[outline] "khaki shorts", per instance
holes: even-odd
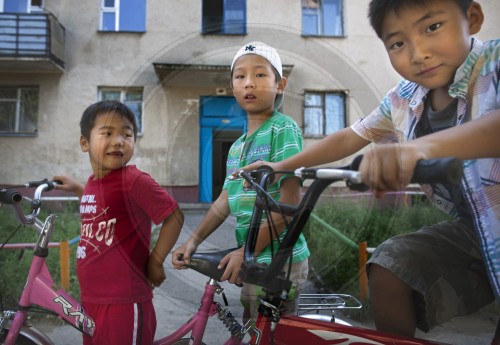
[[[414,290],[414,298],[417,311],[417,327],[425,332],[455,317],[469,314],[492,302],[494,298],[484,265],[478,239],[473,228],[469,227],[458,221],[447,221],[423,228],[418,231],[398,236],[387,240],[378,247],[372,255],[367,264],[368,276],[370,264],[377,264],[391,271]]]
[[[298,307],[298,298],[304,284],[307,280],[308,272],[308,259],[298,262],[292,264],[290,279],[292,282],[292,286],[289,295],[289,299],[282,304],[282,311],[286,314],[290,314],[295,313]],[[255,321],[258,316],[258,310],[259,302],[258,297],[263,297],[264,293],[261,287],[250,284],[244,284],[240,294],[241,302],[245,309],[250,310],[251,318]],[[288,265],[284,266],[288,268]]]

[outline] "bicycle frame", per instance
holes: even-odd
[[[197,345],[202,344],[202,340],[209,317],[213,317],[216,313],[232,334],[228,340],[223,345],[244,345],[242,339],[246,331],[242,328],[232,315],[222,306],[218,303],[214,301],[214,297],[215,293],[222,293],[222,289],[216,280],[210,278],[205,287],[205,292],[202,297],[200,307],[196,314],[174,332],[163,338],[154,341],[153,345],[171,345],[180,340],[191,330],[190,344]]]
[[[45,222],[40,221],[37,217],[39,213],[41,198],[41,192],[52,189],[51,184],[43,183],[36,190],[34,195],[32,213],[27,216],[24,215],[19,204],[14,202],[13,206],[22,224],[33,226],[40,234],[34,250],[34,255],[30,267],[27,280],[19,302],[19,307],[15,314],[14,318],[10,325],[8,334],[5,340],[5,345],[13,345],[15,342],[26,320],[27,314],[34,305],[44,308],[53,312],[66,321],[81,332],[92,336],[95,325],[93,320],[85,314],[82,305],[62,289],[57,290],[53,289],[54,283],[46,264],[46,260],[50,238],[54,227],[56,215],[49,215]]]

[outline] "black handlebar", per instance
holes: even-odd
[[[457,184],[461,181],[463,174],[463,168],[461,160],[454,158],[441,158],[443,159],[420,160],[418,162],[411,181],[413,183],[431,184],[440,183],[448,183]]]
[[[11,204],[16,204],[22,201],[23,197],[19,192],[11,190],[6,189],[2,189],[1,191],[0,189],[0,203]]]
[[[250,224],[245,247],[244,259],[239,276],[244,282],[261,286],[271,293],[276,293],[289,289],[291,283],[284,275],[282,271],[285,264],[290,257],[294,246],[300,235],[316,203],[324,189],[334,182],[344,180],[351,189],[364,190],[369,188],[361,182],[361,174],[357,171],[363,156],[357,156],[351,165],[335,169],[330,168],[308,169],[299,169],[295,171],[295,175],[304,179],[314,179],[298,206],[281,204],[270,197],[267,192],[267,186],[271,183],[269,179],[275,174],[270,167],[266,166],[256,171],[248,172],[241,171],[238,175],[246,180],[256,191],[256,200]],[[256,264],[254,260],[256,243],[264,210],[268,210],[294,216],[288,227],[287,232],[281,242],[272,262],[267,266]],[[415,183],[459,183],[463,175],[462,162],[455,158],[442,158],[444,159],[422,160],[417,163],[412,182]]]
[[[49,191],[53,189],[57,184],[62,184],[62,182],[57,180],[53,181],[51,181],[46,178],[45,179],[37,181],[31,181],[26,183],[25,186],[27,188],[33,188],[38,187],[44,184],[47,184],[47,188],[43,189],[46,191]]]
[[[11,204],[16,204],[20,203],[23,199],[23,197],[21,193],[15,190],[21,187],[30,188],[37,188],[45,184],[45,188],[43,188],[43,191],[49,191],[53,189],[57,185],[63,183],[60,181],[51,181],[47,179],[36,181],[32,181],[28,182],[22,186],[11,187],[9,188],[0,189],[0,203]],[[32,202],[40,202],[35,200]]]

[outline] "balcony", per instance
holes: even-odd
[[[32,14],[20,13],[0,13],[0,72],[29,72],[33,73],[40,72],[64,72],[65,29],[51,13],[36,13]]]

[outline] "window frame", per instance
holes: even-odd
[[[304,7],[301,2],[301,19],[302,23],[301,34],[304,37],[333,37],[342,38],[346,37],[345,31],[344,4],[344,0],[334,0],[338,1],[339,9],[339,17],[341,21],[340,26],[340,32],[338,33],[329,34],[324,33],[325,29],[324,27],[324,23],[335,22],[334,14],[331,14],[331,18],[325,16],[324,0],[318,0],[319,6],[315,9],[311,9],[310,16],[315,15],[317,19],[316,21],[317,23],[316,32],[311,32],[305,31],[304,22],[304,17],[308,14],[303,11],[308,7]],[[312,13],[313,11],[317,12],[316,14]],[[303,2],[308,0],[302,0]]]
[[[33,0],[29,0],[29,13],[33,13],[42,12],[44,11],[45,0],[40,0],[40,6],[37,6],[33,5]]]
[[[0,98],[0,105],[2,102],[15,101],[15,116],[14,131],[0,131],[0,137],[36,137],[38,134],[39,108],[40,100],[40,91],[39,86],[33,85],[18,85],[12,86],[6,85],[2,85],[0,88],[3,89],[10,89],[16,91],[16,99],[4,99]],[[27,90],[36,91],[36,108],[32,110],[34,111],[33,122],[33,131],[20,131],[21,122],[25,121],[22,113],[23,107],[22,98],[22,90]]]
[[[139,103],[136,101],[127,101],[126,97],[128,92],[140,92],[141,96],[140,106],[141,112],[140,117],[134,110],[135,108],[130,107],[134,114],[136,118],[138,128],[137,129],[137,133],[138,137],[143,136],[144,132],[143,124],[144,124],[144,87],[115,87],[101,86],[98,91],[98,95],[99,101],[106,100],[102,97],[104,92],[119,92],[120,94],[119,101],[127,105],[131,103]]]
[[[118,32],[119,30],[119,4],[120,0],[114,0],[114,5],[113,7],[109,7],[105,6],[106,0],[101,0],[101,7],[100,16],[99,31],[108,32]],[[104,27],[104,14],[107,13],[114,13],[115,17],[114,30],[105,30]]]
[[[348,117],[347,113],[348,111],[348,92],[345,90],[304,90],[303,111],[303,134],[304,138],[322,138],[327,136],[332,133],[336,132],[345,128],[349,125],[347,121]],[[343,100],[342,104],[342,108],[343,112],[341,121],[343,122],[343,127],[340,127],[331,132],[328,132],[327,127],[327,106],[326,97],[329,95],[341,95]],[[312,108],[321,109],[321,118],[322,124],[321,133],[308,133],[306,132],[308,120],[307,115],[307,110]],[[308,94],[317,95],[321,95],[321,106],[311,106],[306,104]]]
[[[134,15],[133,18],[143,20],[138,24],[132,25],[128,28],[122,28],[121,23],[133,22],[129,20],[124,20],[130,17],[130,7],[127,11],[126,4],[130,4],[130,0],[114,0],[114,6],[105,6],[106,0],[101,0],[100,11],[99,32],[108,33],[142,33],[146,32],[146,0],[141,0],[140,9],[144,11],[144,16],[142,19],[142,13],[138,13],[138,6],[132,7]],[[105,29],[105,19],[104,21],[105,14],[114,14],[114,22],[113,29]]]
[[[208,2],[214,0],[202,0],[202,22],[201,33],[205,35],[247,35],[247,0],[221,0],[220,1],[222,5],[222,11],[220,14],[221,21],[218,23],[220,28],[218,31],[214,30],[208,31],[206,27],[206,20],[205,9]],[[229,9],[227,8],[230,1],[234,8],[235,1],[239,1],[238,6],[240,6],[242,10],[243,20],[242,27],[240,32],[234,32],[227,29],[227,28],[232,27],[232,24],[228,18],[228,13]]]

